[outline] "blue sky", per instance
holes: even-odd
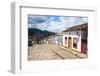
[[[40,16],[32,15],[28,15],[28,28],[37,28],[43,30],[45,30],[53,32],[59,33],[64,30],[65,30],[70,27],[81,24],[86,23],[88,22],[88,18],[84,17],[76,17],[72,16],[74,17],[68,16]]]

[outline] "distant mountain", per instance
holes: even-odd
[[[39,34],[42,34],[44,32],[42,30],[35,28],[30,28],[28,29],[29,35]]]
[[[39,29],[35,28],[29,28],[28,31],[28,35],[31,36],[35,37],[36,38],[42,38],[52,35],[56,34],[56,33],[45,30],[43,31]]]

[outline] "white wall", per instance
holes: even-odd
[[[68,46],[68,38],[67,41],[67,45],[65,43],[65,37],[68,37],[66,38],[71,37],[72,39],[72,49],[76,50],[77,51],[81,52],[81,32],[80,30],[76,31],[65,32],[63,36],[63,45],[67,46]],[[78,39],[77,49],[73,47],[73,39],[74,37]],[[80,35],[79,37],[76,32],[78,32]],[[69,34],[70,32],[70,36]]]
[[[83,76],[100,76],[100,54],[99,56],[100,52],[100,47],[99,49],[100,45],[99,43],[100,41],[100,20],[99,22],[100,18],[100,0],[1,0],[0,3],[0,36],[1,34],[0,41],[0,76],[12,76],[14,75],[8,72],[8,71],[10,68],[10,53],[11,47],[10,49],[11,42],[10,37],[11,39],[10,35],[11,37],[11,22],[10,24],[11,20],[10,21],[11,17],[11,14],[10,9],[11,11],[10,7],[10,3],[14,1],[24,2],[28,2],[32,3],[32,2],[36,5],[44,5],[49,6],[53,5],[51,6],[63,7],[67,7],[67,5],[71,5],[74,6],[72,5],[81,6],[96,6],[98,10],[97,12],[98,14],[97,18],[98,20],[97,25],[98,23],[98,27],[96,24],[97,31],[96,29],[96,36],[97,36],[95,40],[96,41],[95,45],[96,49],[94,50],[96,53],[96,55],[97,59],[95,61],[97,65],[97,69],[94,68],[96,67],[87,68],[89,67],[85,68],[78,68],[78,67],[74,69],[73,70],[68,68],[68,70],[63,70],[61,71],[55,70],[59,72],[52,72],[42,73],[26,74],[21,75],[24,76],[32,76],[30,75],[35,76],[77,76],[75,75],[80,76],[80,75]],[[18,76],[20,75],[15,75]]]

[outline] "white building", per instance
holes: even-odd
[[[87,43],[88,37],[87,38],[88,32],[88,24],[86,23],[84,24],[83,24],[71,27],[63,31],[63,44],[65,47],[73,49],[73,50],[87,54],[87,49],[88,51],[87,47]]]

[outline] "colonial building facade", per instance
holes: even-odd
[[[88,43],[87,44],[88,36],[88,24],[86,23],[84,24],[83,24],[71,27],[63,31],[63,45],[66,47],[74,50],[82,53],[87,54],[88,48],[87,49]]]

